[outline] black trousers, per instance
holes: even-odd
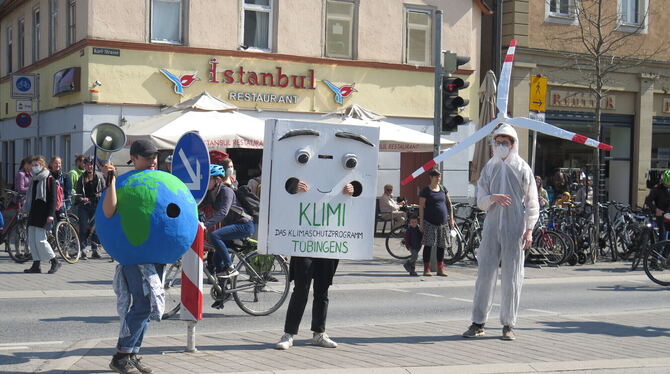
[[[328,295],[328,290],[332,282],[339,260],[333,259],[312,258],[304,257],[292,257],[290,263],[290,279],[294,281],[294,286],[287,312],[285,323],[284,332],[294,335],[298,333],[299,327],[307,302],[310,286],[313,279],[314,283],[311,329],[315,333],[321,333],[325,331],[326,325],[327,311],[329,302]]]

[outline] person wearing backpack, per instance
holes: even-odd
[[[33,176],[28,188],[26,196],[26,202],[22,208],[24,212],[28,213],[28,242],[33,260],[33,265],[29,268],[24,270],[25,273],[41,273],[40,267],[42,262],[50,261],[51,267],[48,273],[53,274],[62,266],[56,257],[47,239],[47,227],[54,222],[56,208],[57,192],[57,182],[46,167],[46,162],[43,156],[33,156],[30,161]]]
[[[244,238],[253,234],[255,230],[253,218],[244,212],[244,208],[240,204],[231,185],[230,172],[220,165],[212,164],[210,168],[210,178],[208,186],[208,191],[201,207],[211,207],[213,211],[212,216],[204,222],[208,235],[208,239],[216,249],[213,263],[217,278],[227,278],[236,276],[240,273],[234,268],[225,241]],[[213,307],[220,307],[220,305],[213,305]]]
[[[58,182],[58,190],[56,211],[57,217],[65,214],[65,207],[62,203],[68,199],[69,199],[71,187],[69,185],[69,181],[70,179],[66,177],[62,171],[62,159],[58,156],[54,156],[49,163],[49,169],[52,175]]]
[[[94,217],[100,195],[105,188],[105,179],[101,173],[94,171],[93,159],[86,157],[83,161],[85,167],[85,171],[78,180],[76,185],[75,190],[78,195],[77,201],[78,205],[79,229],[81,253],[81,259],[88,259],[85,250],[88,244],[87,240],[89,225],[89,220]],[[96,242],[98,241],[96,234],[93,232],[93,241],[91,242],[92,258],[97,259],[102,258],[99,254]]]

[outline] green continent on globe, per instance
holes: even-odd
[[[117,212],[120,216],[121,226],[127,239],[131,245],[138,246],[145,242],[150,236],[151,216],[155,208],[158,197],[158,190],[161,184],[175,194],[182,190],[185,194],[192,199],[188,190],[185,185],[181,183],[175,183],[180,181],[168,173],[159,173],[147,171],[140,171],[129,177],[121,187],[117,191],[118,199]]]

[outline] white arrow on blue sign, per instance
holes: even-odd
[[[173,154],[172,170],[172,174],[179,178],[189,189],[198,204],[203,200],[206,194],[209,180],[209,155],[207,146],[197,132],[187,132],[178,141]]]

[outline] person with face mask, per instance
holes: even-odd
[[[83,174],[78,179],[75,190],[77,194],[78,209],[81,257],[84,261],[88,257],[84,249],[89,245],[87,240],[89,227],[89,220],[94,217],[100,195],[106,186],[104,176],[100,173],[95,171],[92,158],[85,158],[83,162],[85,170]],[[91,258],[96,259],[102,258],[98,252],[97,241],[97,236],[94,232],[92,236],[91,249],[92,251]]]
[[[208,235],[208,239],[216,249],[213,261],[214,270],[218,278],[228,278],[236,276],[240,273],[233,267],[231,258],[225,241],[244,238],[253,234],[255,227],[252,218],[239,212],[245,212],[238,202],[232,187],[232,183],[227,171],[220,165],[212,164],[210,168],[210,178],[208,186],[208,191],[201,205],[202,208],[211,207],[212,216],[205,220],[205,225]],[[219,308],[224,305],[220,302],[216,302],[212,307]]]
[[[32,156],[28,156],[21,161],[21,166],[20,170],[16,173],[14,181],[14,190],[20,194],[21,194],[24,199],[25,197],[30,185],[32,176],[31,169],[31,162]]]
[[[517,315],[524,273],[524,250],[528,249],[532,242],[532,231],[539,216],[539,204],[537,188],[531,167],[518,155],[518,136],[513,127],[502,123],[493,132],[493,158],[487,162],[478,181],[477,205],[487,212],[482,234],[482,240],[478,253],[478,272],[473,303],[472,324],[463,336],[469,338],[484,336],[484,325],[487,320],[493,301],[499,266],[501,267],[502,287],[500,320],[503,326],[502,340],[515,340],[513,329],[517,320]]]
[[[23,271],[26,273],[41,273],[41,262],[50,261],[51,267],[47,273],[53,274],[62,266],[56,257],[47,239],[47,230],[54,221],[57,196],[57,186],[56,181],[46,167],[46,162],[43,156],[33,156],[30,160],[32,178],[26,196],[26,202],[21,209],[28,214],[28,242],[32,257],[34,261],[31,267]]]
[[[65,214],[66,209],[69,208],[69,202],[71,187],[69,184],[71,180],[62,172],[62,161],[60,157],[54,155],[49,163],[49,169],[53,177],[58,181],[60,185],[63,189],[63,198],[65,203],[57,213],[58,216]]]
[[[663,171],[660,182],[653,188],[645,200],[645,205],[653,211],[656,221],[657,226],[660,230],[660,234],[661,240],[668,240],[670,237],[670,169]]]

